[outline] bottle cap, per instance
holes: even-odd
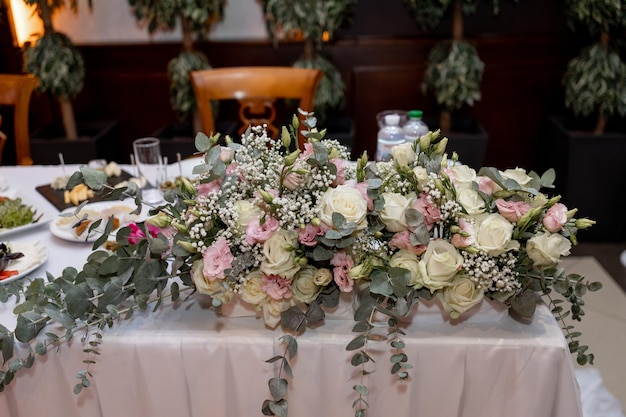
[[[420,110],[412,110],[408,112],[408,117],[411,119],[421,119],[423,115],[423,112]]]
[[[385,115],[385,124],[390,125],[398,125],[400,120],[400,116],[397,114],[387,114],[389,115]]]

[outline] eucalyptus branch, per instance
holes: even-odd
[[[359,322],[354,326],[353,331],[362,333],[355,338],[346,346],[346,350],[350,351],[360,349],[352,356],[351,363],[354,367],[361,366],[360,376],[360,380],[358,384],[353,386],[353,390],[357,392],[358,396],[351,406],[354,408],[358,407],[355,412],[355,417],[364,417],[369,406],[364,397],[370,394],[365,383],[365,377],[374,372],[366,370],[366,363],[369,362],[375,363],[374,359],[367,353],[367,345],[371,335],[371,331],[374,327],[374,315],[376,312],[376,308],[372,306],[368,317],[364,320]]]

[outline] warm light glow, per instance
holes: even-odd
[[[324,31],[322,35],[322,38],[323,42],[328,42],[330,39],[330,35],[328,31]]]
[[[14,35],[20,48],[27,42],[34,42],[43,31],[43,24],[41,20],[37,15],[35,11],[37,9],[33,6],[29,6],[22,0],[10,0],[9,2],[10,16],[12,20]]]

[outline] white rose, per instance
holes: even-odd
[[[251,221],[260,219],[262,215],[261,209],[252,203],[246,200],[239,200],[234,203],[235,212],[237,213],[239,230],[241,231],[245,230],[246,227]]]
[[[521,187],[526,187],[530,182],[533,179],[525,173],[527,172],[522,168],[517,167],[514,169],[508,169],[499,173],[505,178],[515,180]]]
[[[296,273],[301,267],[295,260],[295,249],[297,246],[297,233],[292,230],[287,231],[279,227],[263,245],[263,251],[264,258],[261,263],[260,270],[267,275],[276,275],[287,278],[293,278]]]
[[[316,268],[312,266],[305,266],[297,273],[291,285],[294,299],[297,301],[305,303],[310,303],[315,300],[324,287],[316,285],[314,275],[315,277]]]
[[[483,290],[477,289],[473,281],[466,277],[459,277],[453,281],[451,286],[445,288],[440,292],[435,295],[441,300],[444,310],[449,313],[452,319],[456,319],[462,314],[481,302],[482,302],[484,295]]]
[[[554,266],[558,264],[561,256],[566,256],[570,254],[571,242],[563,236],[557,233],[553,233],[545,232],[545,233],[535,236],[528,240],[526,244],[526,250],[528,255],[534,262],[536,266]]]
[[[254,270],[248,274],[247,278],[245,282],[241,288],[240,296],[242,300],[253,305],[259,305],[267,301],[268,297],[266,293],[262,290],[263,280],[263,275],[260,270]]]
[[[454,183],[457,189],[462,188],[472,188],[472,183],[477,180],[476,171],[472,168],[466,165],[454,165],[448,169],[453,173],[454,179]]]
[[[281,313],[287,310],[296,304],[293,298],[279,300],[275,300],[268,298],[270,300],[262,305],[263,313],[263,317],[265,325],[271,328],[275,328],[279,323],[281,319]]]
[[[349,185],[345,184],[327,190],[322,197],[320,205],[321,209],[320,220],[330,227],[334,227],[332,220],[332,214],[335,212],[344,216],[347,222],[353,222],[357,225],[356,230],[364,230],[367,226],[367,203],[360,192],[355,188]]]
[[[457,200],[463,207],[469,215],[474,215],[482,213],[485,211],[485,201],[481,197],[479,193],[474,190],[470,188],[461,188],[457,194]]]
[[[492,214],[479,214],[476,218],[475,224],[476,242],[475,246],[493,256],[497,256],[510,250],[515,250],[519,249],[519,242],[512,240],[513,224],[497,213]]]
[[[390,266],[399,268],[403,268],[407,270],[411,273],[411,277],[408,285],[413,287],[417,285],[422,282],[421,271],[419,264],[419,260],[417,256],[412,252],[408,250],[402,249],[395,253],[391,258],[389,262]]]
[[[231,302],[233,298],[233,293],[227,289],[223,280],[217,279],[212,281],[206,278],[203,273],[203,260],[196,260],[192,266],[191,277],[196,287],[200,293],[208,295],[216,299],[220,299],[224,305]]]
[[[407,230],[408,226],[405,217],[405,210],[411,206],[415,197],[413,193],[408,194],[407,196],[397,193],[383,193],[382,196],[384,200],[384,208],[379,214],[380,219],[388,231],[395,232],[401,232]]]
[[[428,288],[433,292],[450,285],[454,277],[463,265],[463,258],[453,245],[442,239],[438,239],[430,242],[427,249],[420,262],[425,269],[426,276],[423,277],[424,286]]]
[[[417,180],[418,186],[418,187],[421,191],[423,189],[425,185],[427,185],[429,181],[429,177],[428,172],[424,167],[420,166],[413,168],[413,172]]]
[[[393,159],[397,164],[402,165],[408,165],[415,160],[415,152],[413,149],[413,144],[409,142],[406,142],[392,147],[391,152]]]
[[[332,273],[329,269],[325,268],[319,268],[315,270],[314,274],[313,279],[316,285],[321,286],[325,286],[329,284],[333,278]]]

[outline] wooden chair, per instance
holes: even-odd
[[[304,69],[289,67],[250,67],[235,67],[192,71],[190,74],[198,109],[202,129],[208,135],[216,133],[212,100],[237,100],[239,104],[238,116],[243,125],[239,130],[239,134],[243,133],[249,125],[267,124],[269,133],[273,138],[278,136],[278,127],[274,125],[276,121],[276,110],[275,105],[277,99],[299,99],[298,107],[307,111],[312,111],[318,85],[323,75],[322,71],[317,69]],[[298,144],[301,150],[306,139],[299,133]]]
[[[35,89],[39,82],[37,78],[30,74],[0,74],[0,105],[8,105],[14,107],[14,130],[15,146],[18,165],[32,165],[33,163],[30,153],[29,118],[29,105],[32,91]],[[2,156],[2,152],[6,138],[4,140],[0,139],[0,163]]]

